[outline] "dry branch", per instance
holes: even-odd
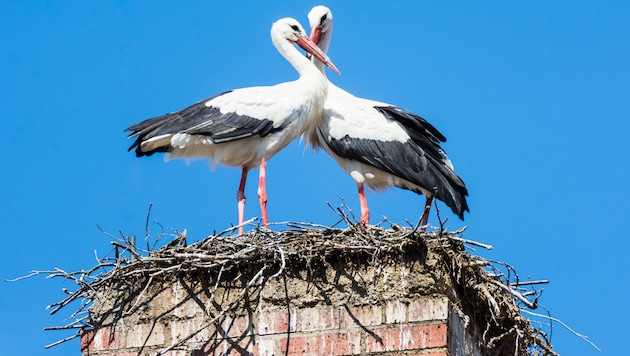
[[[246,294],[259,295],[259,289],[264,280],[278,278],[287,273],[289,261],[309,267],[329,256],[352,256],[365,263],[377,266],[388,258],[426,249],[439,256],[440,268],[458,283],[459,295],[452,296],[481,332],[485,347],[498,353],[525,355],[555,355],[543,331],[532,327],[530,321],[522,315],[523,308],[536,309],[540,292],[533,288],[547,280],[521,281],[512,267],[505,263],[485,259],[468,253],[465,247],[469,245],[492,249],[492,246],[461,237],[464,228],[451,232],[446,231],[441,220],[441,229],[431,232],[420,231],[418,226],[405,228],[387,221],[376,226],[366,227],[343,207],[334,209],[341,217],[335,226],[344,220],[349,226],[344,229],[308,223],[288,222],[271,226],[286,226],[285,231],[262,230],[253,225],[255,218],[246,222],[253,230],[241,237],[233,235],[240,226],[235,226],[188,245],[184,234],[158,226],[162,230],[152,238],[148,215],[146,225],[146,250],[139,249],[132,239],[123,235],[119,238],[107,233],[115,247],[115,258],[103,257],[91,269],[72,272],[55,269],[51,271],[34,271],[13,281],[44,274],[49,278],[62,278],[75,282],[77,288],[60,301],[49,306],[52,315],[74,302],[81,301],[71,315],[75,321],[68,325],[51,329],[97,328],[103,326],[90,318],[89,309],[102,293],[108,290],[128,291],[126,295],[133,296],[119,312],[121,317],[135,312],[141,300],[155,285],[184,272],[188,275],[200,274],[212,277],[207,293],[214,294],[220,285],[242,281],[242,289],[237,298],[216,314],[210,313],[208,321],[203,325],[212,325],[238,308]],[[161,352],[184,346],[186,340],[195,335],[187,335]],[[75,335],[48,346],[53,346],[76,337]],[[164,247],[154,249],[160,239]],[[164,236],[171,236],[170,242],[164,243]],[[380,227],[387,222],[390,228]]]

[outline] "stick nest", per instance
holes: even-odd
[[[492,247],[462,238],[463,229],[453,232],[444,231],[443,227],[433,232],[425,232],[413,227],[404,227],[388,222],[389,227],[359,225],[346,219],[348,228],[339,228],[297,223],[285,223],[281,232],[256,228],[240,237],[234,234],[235,228],[211,235],[201,241],[190,244],[186,244],[186,234],[166,229],[152,238],[147,228],[146,249],[142,250],[136,245],[134,237],[113,237],[113,256],[100,258],[98,264],[91,269],[69,272],[58,269],[50,271],[36,271],[23,278],[38,274],[69,279],[76,283],[77,289],[73,291],[64,290],[68,295],[62,300],[49,306],[52,314],[73,305],[70,325],[47,328],[51,330],[95,328],[103,326],[116,312],[119,318],[134,312],[138,298],[155,286],[183,275],[208,277],[215,290],[219,285],[240,282],[241,299],[270,280],[297,276],[304,270],[311,271],[324,264],[349,264],[374,267],[378,272],[381,266],[404,263],[413,259],[426,264],[426,271],[434,277],[422,290],[415,290],[420,295],[446,295],[459,310],[468,327],[482,340],[481,348],[487,355],[556,355],[546,334],[542,329],[549,325],[535,320],[539,327],[532,326],[533,322],[523,316],[523,311],[537,308],[541,291],[535,288],[546,281],[522,281],[508,264],[489,260],[469,253],[472,247]],[[95,301],[113,290],[127,297],[125,309],[113,307],[108,319],[102,316],[96,317],[91,310]],[[345,301],[372,303],[393,294],[367,292],[347,295]],[[241,305],[237,299],[214,316],[214,321]],[[78,336],[78,333],[46,347],[50,347]],[[408,289],[404,295],[412,298],[414,291]]]

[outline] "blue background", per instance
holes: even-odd
[[[556,317],[587,336],[603,350],[602,354],[555,322],[552,339],[556,351],[565,355],[620,355],[627,349],[629,280],[628,233],[630,99],[630,3],[621,1],[431,2],[328,1],[335,16],[335,30],[329,54],[343,75],[328,75],[339,86],[359,96],[393,103],[422,115],[447,136],[446,150],[469,189],[471,212],[463,223],[440,205],[450,231],[468,225],[464,237],[493,245],[495,250],[476,252],[513,265],[522,276],[550,280],[540,301]],[[316,2],[273,1],[268,2],[150,1],[4,1],[0,3],[0,128],[3,152],[0,191],[0,228],[3,233],[0,276],[2,280],[56,267],[70,271],[93,266],[99,257],[111,252],[110,237],[100,232],[97,225],[110,233],[143,236],[148,205],[153,202],[151,218],[166,227],[187,231],[193,242],[236,223],[236,193],[240,169],[221,167],[212,173],[206,161],[164,163],[161,155],[140,159],[125,151],[130,144],[123,129],[143,119],[177,110],[209,96],[233,88],[271,84],[296,79],[296,73],[272,46],[268,31],[275,20],[290,15],[308,27],[306,14]],[[324,153],[307,151],[297,140],[268,162],[269,215],[272,222],[301,221],[330,225],[338,219],[326,203],[339,206],[341,196],[358,215],[359,209],[355,183]],[[50,316],[44,307],[65,297],[61,288],[75,288],[72,283],[38,277],[14,283],[0,282],[0,342],[6,355],[79,355],[78,339],[47,350],[43,346],[69,335],[66,331],[42,331],[42,327],[65,324],[68,313]],[[398,224],[419,219],[424,198],[408,191],[394,190],[368,196],[374,224],[385,216]],[[246,218],[259,216],[256,192],[257,169],[250,174]]]

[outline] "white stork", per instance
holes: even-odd
[[[463,181],[455,173],[452,164],[439,144],[447,140],[438,130],[424,119],[409,111],[390,104],[359,98],[328,82],[328,93],[322,116],[315,130],[307,134],[307,139],[314,148],[321,147],[334,158],[337,162],[357,183],[361,210],[361,222],[368,224],[370,214],[364,190],[364,184],[374,190],[382,190],[393,186],[413,191],[426,196],[426,202],[421,221],[421,226],[426,226],[430,207],[433,197],[443,201],[463,220],[464,211],[469,211],[466,199],[468,193]],[[311,32],[311,39],[326,53],[332,36],[333,18],[330,9],[324,6],[315,6],[308,15]],[[323,64],[315,59],[316,64],[324,74]]]
[[[248,171],[258,166],[260,170],[258,193],[264,227],[268,227],[266,183],[266,161],[306,131],[312,130],[320,116],[327,93],[327,79],[316,66],[301,54],[293,44],[298,45],[336,72],[340,73],[326,55],[311,41],[303,28],[294,18],[284,18],[275,22],[271,29],[271,37],[274,45],[299,73],[299,79],[271,86],[251,87],[225,92],[201,101],[179,111],[146,120],[125,129],[132,132],[128,137],[137,139],[129,149],[135,148],[136,156],[149,156],[157,152],[168,152],[167,158],[193,158],[210,157],[215,165],[219,164],[242,167],[242,174],[237,194],[239,233],[243,234],[245,196],[244,189]]]

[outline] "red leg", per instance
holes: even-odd
[[[260,204],[263,224],[264,228],[268,230],[268,220],[267,209],[266,209],[268,197],[266,191],[266,163],[265,159],[262,159],[260,165],[260,171],[258,191],[258,196]]]
[[[238,224],[242,226],[239,227],[239,235],[242,235],[244,232],[244,226],[241,225],[244,223],[244,210],[246,199],[244,192],[247,174],[249,170],[245,167],[242,167],[242,173],[239,188],[237,192],[238,216]]]
[[[428,222],[428,218],[433,198],[432,196],[426,198],[426,200],[423,214],[421,218],[421,227],[422,225],[421,231],[425,231],[426,230],[426,226]]]
[[[360,201],[361,215],[361,222],[367,225],[369,224],[370,212],[369,210],[367,201],[364,190],[364,184],[359,182],[358,187],[358,192]]]

